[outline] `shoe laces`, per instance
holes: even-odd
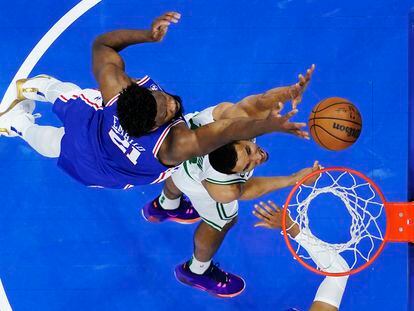
[[[219,263],[216,263],[212,262],[210,266],[204,274],[205,275],[210,277],[219,283],[219,285],[228,283],[229,281],[228,273],[227,273],[218,267],[220,267]]]

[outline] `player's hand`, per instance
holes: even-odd
[[[280,101],[279,104],[272,109],[269,114],[265,121],[270,128],[271,132],[282,132],[289,133],[294,135],[305,139],[309,139],[309,133],[301,128],[306,127],[306,123],[300,122],[290,122],[290,119],[299,111],[295,109],[283,115],[279,114],[283,110],[284,104]]]
[[[277,206],[274,202],[269,200],[267,204],[263,202],[254,205],[253,215],[259,219],[260,221],[255,224],[254,227],[264,227],[270,229],[282,229],[282,224],[283,212],[281,208]],[[300,230],[298,225],[291,218],[289,214],[287,214],[286,221],[286,229],[289,234],[293,237],[299,234]]]
[[[171,23],[178,23],[179,19],[181,18],[181,14],[177,12],[167,12],[154,20],[152,23],[150,31],[150,37],[151,41],[156,42],[162,41],[166,34]]]
[[[296,109],[298,104],[301,102],[303,94],[309,84],[316,66],[313,63],[312,65],[309,69],[308,68],[304,77],[301,73],[298,77],[299,81],[295,84],[289,88],[291,98],[292,102],[292,109]]]
[[[293,179],[292,185],[298,182],[303,178],[315,171],[319,170],[323,168],[319,163],[318,161],[314,161],[314,163],[312,167],[310,167],[302,169],[295,173],[291,175]],[[317,174],[308,179],[303,183],[306,185],[310,185],[314,184],[317,179],[320,176]]]
[[[254,205],[253,215],[259,219],[260,221],[255,224],[254,227],[263,227],[271,229],[282,229],[282,210],[272,201],[268,201],[268,204],[262,202]]]

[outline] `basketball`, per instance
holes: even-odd
[[[362,127],[362,119],[360,113],[354,104],[346,99],[338,97],[330,97],[319,102],[313,109],[309,118],[308,125],[312,138],[321,146],[329,150],[339,151],[347,148],[353,144],[359,137]]]

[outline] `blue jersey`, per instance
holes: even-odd
[[[126,189],[134,186],[160,182],[168,178],[175,169],[164,165],[158,160],[157,155],[161,145],[172,127],[180,123],[185,124],[183,117],[174,119],[160,127],[156,130],[140,137],[129,136],[122,128],[117,117],[117,101],[119,94],[103,106],[101,93],[97,90],[87,89],[73,93],[61,95],[54,105],[54,110],[64,123],[65,127],[65,134],[62,140],[61,153],[57,164],[73,177],[84,184],[90,186],[110,188],[121,188]],[[163,90],[153,80],[146,76],[136,83],[151,90]]]

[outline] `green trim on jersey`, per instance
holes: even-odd
[[[221,203],[216,202],[216,207],[220,217],[223,220],[230,220],[234,218],[238,214],[238,210],[232,215],[228,216],[225,211],[224,207],[225,206]]]
[[[220,226],[202,217],[201,217],[203,220],[204,221],[211,226],[216,229],[220,231],[222,231],[223,227]]]
[[[188,170],[187,163],[187,161],[184,161],[183,164],[184,169],[187,175],[193,180],[195,179],[190,175],[190,174]]]
[[[242,183],[246,183],[246,180],[242,178],[238,178],[225,181],[217,180],[209,178],[206,178],[206,182],[207,181],[214,184],[222,185],[226,185]]]
[[[202,126],[201,125],[201,124],[198,125],[194,123],[193,118],[198,115],[198,114],[194,116],[190,119],[189,118],[190,128],[192,130],[194,130]]]

